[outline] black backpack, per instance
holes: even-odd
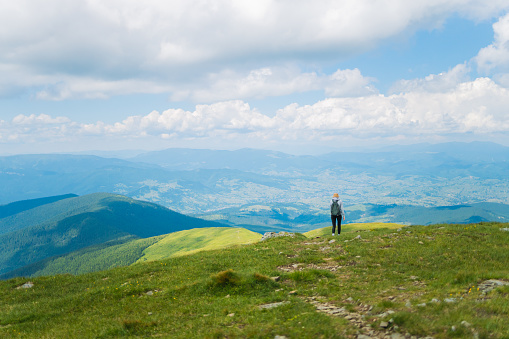
[[[333,200],[331,207],[331,215],[339,216],[341,212],[340,205],[338,200]]]

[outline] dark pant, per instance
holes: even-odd
[[[339,216],[333,215],[331,215],[332,225],[332,232],[334,235],[336,227],[336,220],[337,222],[338,231],[337,234],[340,234],[341,232],[341,225],[342,215],[337,215]]]

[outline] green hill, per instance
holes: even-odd
[[[0,275],[54,256],[58,256],[91,246],[111,242],[123,243],[134,239],[151,237],[192,228],[215,227],[224,225],[183,215],[156,204],[135,200],[124,196],[104,193],[98,193],[78,197],[68,198],[40,206],[0,219]]]
[[[234,245],[248,244],[256,242],[261,239],[261,235],[257,233],[241,228],[231,228],[225,227],[219,228],[208,228],[187,230],[170,234],[166,236],[144,250],[143,255],[137,262],[140,262],[165,259],[169,257],[185,255],[201,251],[220,249]]]
[[[63,255],[46,259],[20,268],[0,277],[4,279],[17,276],[36,276],[68,273],[73,274],[80,274],[104,270],[121,266],[127,266],[139,262],[165,259],[175,256],[180,256],[200,251],[224,248],[237,245],[253,243],[260,240],[261,235],[241,228],[218,227],[205,228],[186,230],[159,236],[141,239],[121,239],[92,246]]]
[[[507,338],[509,334],[509,231],[509,223],[480,223],[464,225],[445,224],[428,226],[409,226],[399,229],[369,227],[365,230],[346,232],[339,237],[326,236],[309,238],[301,235],[271,239],[245,246],[238,246],[148,262],[78,276],[64,275],[23,278],[0,281],[0,338],[106,338],[127,337],[198,338],[272,338],[282,336],[289,338],[356,338],[360,335],[375,338],[389,337],[478,338]]]

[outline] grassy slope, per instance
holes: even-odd
[[[170,234],[161,239],[143,251],[143,256],[137,261],[140,262],[165,259],[169,257],[186,255],[200,251],[220,249],[230,246],[253,243],[259,241],[261,237],[260,234],[241,228],[216,227],[212,228],[207,228],[187,230]]]
[[[432,335],[436,338],[472,337],[474,332],[481,338],[507,338],[509,334],[509,288],[500,288],[484,296],[476,289],[483,280],[496,278],[509,280],[509,232],[503,230],[508,224],[484,223],[473,225],[442,225],[405,227],[401,231],[385,228],[347,232],[338,237],[307,238],[303,236],[277,238],[250,245],[199,253],[78,276],[46,276],[32,279],[34,288],[18,289],[27,279],[18,278],[0,282],[0,337],[13,338],[58,337],[109,338],[121,336],[140,337],[155,336],[177,338],[248,337],[271,338],[281,334],[289,338],[329,338],[354,337],[359,330],[343,317],[333,317],[320,312],[304,298],[311,297],[346,309],[353,314],[363,314],[373,328],[378,329],[380,322],[392,319],[399,332],[420,336]],[[273,302],[288,302],[278,308],[260,310],[258,305]],[[265,277],[281,275],[281,282],[275,282]],[[389,310],[396,312],[388,315],[374,316]],[[471,324],[470,329],[460,325],[463,320]],[[234,273],[217,274],[230,268]],[[455,298],[455,302],[446,303],[445,298]],[[439,299],[441,303],[431,303],[432,298]]]
[[[398,229],[406,226],[401,224],[389,223],[374,222],[372,223],[360,223],[346,224],[342,225],[342,233],[348,233],[355,232],[361,230],[372,230],[384,228],[391,229]],[[330,227],[321,228],[304,233],[304,235],[310,238],[320,236],[327,236],[331,235],[332,226],[328,226]]]

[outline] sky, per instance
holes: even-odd
[[[74,152],[95,150],[112,151],[129,149],[158,150],[173,147],[223,149],[255,148],[277,150],[295,154],[318,154],[335,150],[368,149],[395,144],[489,141],[509,146],[509,2],[505,0],[341,0],[260,0],[256,1],[232,0],[146,0],[46,0],[0,0],[0,154]]]

